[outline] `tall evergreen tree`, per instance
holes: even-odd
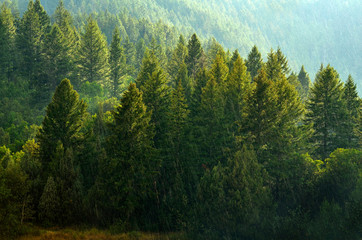
[[[262,59],[261,54],[258,50],[256,46],[254,44],[254,46],[248,55],[248,57],[246,61],[246,64],[247,68],[251,75],[252,81],[258,73],[258,72],[261,68],[263,64],[263,60]]]
[[[241,123],[242,117],[245,112],[246,104],[246,99],[251,89],[250,73],[248,72],[244,62],[238,54],[235,60],[233,60],[233,64],[232,69],[227,79],[225,93],[226,100],[225,107],[225,114],[229,125],[228,128],[236,133],[236,123]]]
[[[80,76],[84,81],[95,82],[99,82],[101,81],[106,82],[107,77],[108,61],[108,54],[107,43],[105,37],[100,30],[96,21],[91,15],[87,20],[84,33],[82,34],[81,39],[79,51],[79,64]]]
[[[172,80],[175,81],[174,84],[175,88],[177,85],[176,76],[181,66],[185,61],[188,51],[183,35],[180,35],[178,43],[176,47],[173,51],[172,54],[171,59],[168,64],[168,72]]]
[[[324,160],[332,151],[341,146],[339,141],[340,133],[344,131],[343,127],[343,123],[346,116],[346,111],[342,97],[343,95],[343,85],[339,78],[339,76],[335,69],[328,65],[326,68],[322,68],[317,74],[316,79],[312,87],[307,107],[308,111],[307,115],[307,122],[308,122],[313,124],[314,134],[312,140],[316,148],[316,155]]]
[[[358,131],[359,123],[361,116],[360,117],[361,100],[358,95],[357,91],[357,87],[351,75],[349,75],[347,80],[344,86],[343,93],[343,100],[345,101],[347,113],[346,121],[345,125],[346,129],[343,133],[344,142],[343,147],[348,148],[352,147],[354,148],[359,146],[359,142]]]
[[[202,58],[203,50],[201,44],[196,34],[193,34],[189,41],[187,46],[188,52],[188,53],[185,59],[185,62],[188,68],[188,70],[189,76],[194,77],[197,73],[199,70],[199,63],[201,56]]]
[[[22,57],[21,61],[22,65],[21,71],[26,78],[29,79],[32,88],[40,90],[42,83],[37,81],[40,71],[41,73],[42,59],[41,52],[43,45],[43,41],[45,33],[38,14],[35,10],[33,1],[29,1],[28,7],[23,16],[19,25],[17,37],[17,45],[20,53]]]
[[[0,12],[0,70],[1,74],[5,74],[5,76],[9,81],[13,78],[16,65],[15,50],[15,40],[16,28],[14,22],[14,18],[12,14],[10,9],[9,9],[4,2],[1,7]]]
[[[51,31],[46,37],[44,41],[44,46],[43,55],[44,61],[43,72],[44,82],[45,84],[43,92],[48,92],[44,99],[48,99],[50,94],[54,91],[56,87],[62,79],[67,78],[71,76],[74,69],[74,63],[71,55],[72,51],[69,49],[69,45],[66,43],[67,39],[66,39],[58,25],[55,23],[52,27]]]
[[[111,90],[111,96],[114,97],[118,97],[119,93],[120,82],[122,77],[126,71],[126,56],[125,58],[123,47],[121,46],[121,42],[120,33],[118,28],[116,28],[113,34],[113,38],[110,47],[110,55],[109,62],[110,66],[110,70]]]
[[[129,88],[124,94],[119,105],[112,113],[114,121],[110,126],[110,135],[108,141],[108,161],[102,176],[105,182],[107,201],[111,203],[111,208],[105,209],[109,219],[114,220],[118,219],[128,222],[147,216],[147,212],[143,212],[144,206],[144,200],[152,194],[154,179],[159,167],[153,144],[154,127],[151,123],[151,111],[147,111],[142,97],[142,93],[137,88],[135,84],[130,84]]]
[[[43,171],[47,180],[47,175],[50,173],[51,165],[54,165],[56,149],[59,141],[65,153],[70,148],[76,149],[79,146],[81,138],[80,130],[81,130],[86,111],[86,104],[81,100],[79,100],[79,95],[73,88],[69,80],[64,78],[56,89],[51,102],[48,106],[46,111],[46,115],[43,121],[42,126],[37,136],[37,140],[39,141],[40,151],[40,159],[43,166]]]
[[[300,71],[298,75],[298,79],[302,87],[303,91],[302,95],[301,93],[302,98],[307,98],[309,93],[309,90],[311,85],[311,81],[307,72],[305,71],[304,66],[302,66]]]

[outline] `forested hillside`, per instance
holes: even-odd
[[[138,231],[161,233],[169,232],[192,239],[344,239],[359,240],[362,236],[362,103],[353,75],[344,80],[331,64],[313,66],[318,69],[314,79],[302,64],[294,73],[287,56],[281,48],[269,49],[264,59],[257,45],[249,47],[244,57],[235,49],[226,50],[215,38],[203,44],[197,34],[182,35],[183,30],[161,21],[154,22],[134,17],[127,10],[116,13],[102,9],[98,2],[83,2],[82,11],[72,14],[63,2],[47,6],[55,9],[52,14],[47,13],[40,0],[29,1],[23,14],[19,14],[16,4],[8,1],[0,8],[0,239],[11,239],[30,232],[34,225],[54,229],[72,226],[105,229],[114,234]],[[102,6],[113,10],[119,8],[110,1]],[[97,13],[87,14],[89,5],[94,9],[99,8]],[[155,4],[146,9],[157,12]]]
[[[313,78],[321,63],[327,64],[329,63],[336,67],[344,81],[350,73],[356,79],[360,89],[362,89],[361,53],[362,49],[362,4],[360,0],[342,0],[338,1],[318,0],[299,1],[260,0],[256,1],[238,0],[204,0],[200,1],[186,0],[88,0],[64,0],[65,5],[75,14],[96,12],[106,10],[112,13],[117,14],[124,9],[138,19],[144,18],[156,22],[161,20],[167,23],[171,23],[180,29],[184,34],[196,32],[201,38],[208,39],[212,36],[226,48],[238,49],[244,58],[252,46],[256,44],[264,57],[273,48],[280,47],[290,59],[290,64],[293,71],[298,71],[302,63]],[[49,0],[44,0],[43,4],[48,12],[53,13],[58,1]],[[25,10],[28,0],[18,0],[21,12]]]

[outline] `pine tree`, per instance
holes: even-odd
[[[345,101],[347,113],[346,122],[345,124],[346,130],[342,132],[344,140],[343,147],[346,148],[355,148],[359,146],[358,128],[359,124],[360,117],[361,100],[358,95],[357,91],[357,87],[351,75],[349,75],[347,80],[344,86],[343,93],[343,100]]]
[[[49,176],[48,178],[41,197],[40,199],[39,206],[39,218],[48,225],[52,224],[56,224],[60,214],[59,212],[60,210],[60,206],[58,189],[53,177]]]
[[[238,50],[235,50],[233,53],[233,54],[229,62],[228,63],[229,73],[231,72],[234,66],[235,61],[239,58],[241,58],[239,53]]]
[[[327,158],[332,151],[341,146],[339,140],[339,132],[343,132],[344,130],[342,125],[346,115],[345,109],[342,97],[343,95],[343,85],[339,78],[339,76],[335,69],[328,65],[327,67],[320,70],[317,74],[316,79],[312,87],[307,107],[308,111],[307,115],[307,122],[313,124],[314,133],[312,140],[316,148],[315,152],[317,156],[323,159]]]
[[[241,123],[242,117],[245,111],[246,105],[246,99],[251,89],[250,85],[251,81],[250,73],[248,72],[244,62],[239,55],[235,55],[236,59],[233,62],[232,70],[231,71],[227,78],[225,94],[226,100],[225,109],[225,113],[229,126],[228,128],[234,132],[236,132],[236,128],[237,124],[235,123]]]
[[[61,30],[57,24],[55,23],[52,27],[51,31],[46,37],[44,41],[44,48],[43,52],[44,64],[43,68],[45,81],[44,79],[45,85],[43,92],[49,91],[46,97],[47,100],[50,96],[49,95],[53,92],[62,79],[67,78],[71,76],[74,69],[74,65],[71,53],[72,53],[68,46],[67,41]]]
[[[144,95],[144,102],[146,105],[148,110],[152,112],[151,122],[155,127],[155,136],[154,140],[156,148],[162,148],[165,143],[165,135],[167,128],[167,123],[166,112],[168,111],[169,101],[169,88],[166,84],[166,79],[163,73],[162,68],[155,71],[148,77],[141,89]]]
[[[143,101],[142,94],[137,88],[135,84],[130,84],[128,90],[124,93],[119,106],[112,112],[115,121],[110,125],[110,135],[108,141],[108,161],[102,176],[107,188],[107,195],[112,207],[108,213],[111,220],[120,219],[123,221],[130,222],[148,214],[142,211],[143,201],[152,194],[152,186],[159,166],[153,145],[154,127],[151,123],[151,111],[148,111]]]
[[[214,78],[217,84],[221,86],[219,87],[224,87],[229,71],[229,70],[225,61],[225,52],[222,50],[220,50],[217,54],[215,58],[211,67],[210,73]]]
[[[120,83],[122,76],[125,74],[126,70],[126,56],[125,58],[123,47],[121,46],[121,42],[120,33],[118,28],[116,28],[113,34],[113,38],[110,47],[110,56],[109,60],[110,68],[110,77],[112,88],[111,86],[112,92],[112,97],[116,97],[119,95],[119,91]]]
[[[34,10],[37,14],[39,17],[40,24],[42,29],[45,33],[47,33],[50,27],[50,18],[44,9],[45,8],[41,5],[40,0],[35,0],[34,5]]]
[[[125,57],[126,55],[126,63],[128,67],[128,73],[132,76],[133,76],[137,73],[136,72],[134,67],[136,63],[136,49],[134,45],[130,40],[128,36],[126,36],[123,40],[122,46],[123,46]]]
[[[307,98],[309,94],[309,90],[311,85],[311,81],[307,72],[305,71],[304,66],[302,66],[300,71],[298,75],[298,79],[301,84],[303,90],[303,94],[302,92],[301,97],[305,99]]]
[[[42,61],[41,50],[43,47],[43,41],[45,32],[41,24],[39,15],[34,9],[34,3],[31,1],[29,1],[28,7],[21,20],[19,25],[17,37],[16,41],[20,53],[22,57],[21,61],[22,65],[21,71],[26,78],[30,80],[30,85],[33,89],[37,89],[40,91],[42,83],[37,82],[39,74],[41,71]]]
[[[4,74],[8,81],[13,79],[15,67],[16,67],[15,56],[15,40],[16,28],[14,22],[14,18],[10,10],[5,3],[1,6],[0,17],[0,74]]]
[[[108,61],[108,54],[107,43],[105,37],[101,32],[95,19],[91,15],[87,21],[84,32],[81,37],[79,52],[79,65],[80,75],[83,81],[96,82],[101,82],[105,83],[107,79]]]
[[[188,54],[188,50],[183,35],[180,35],[178,43],[176,47],[173,51],[172,54],[171,59],[168,64],[168,72],[171,78],[174,82],[174,86],[176,87],[177,86],[177,82],[176,77],[178,72],[180,68],[184,63],[187,55]]]
[[[201,180],[198,192],[198,205],[196,209],[196,223],[197,233],[211,239],[227,238],[234,239],[262,239],[266,238],[272,229],[271,221],[273,212],[272,200],[270,192],[266,185],[266,174],[259,163],[255,151],[248,149],[245,145],[228,160],[225,166],[219,164],[211,170],[207,170]]]
[[[258,50],[256,46],[254,44],[254,46],[248,55],[248,57],[246,61],[246,64],[247,68],[251,75],[252,81],[258,73],[258,72],[261,68],[263,64],[263,60],[262,59],[261,54]]]
[[[48,175],[53,161],[54,163],[54,155],[59,141],[66,152],[70,148],[76,149],[80,142],[81,136],[80,131],[86,111],[86,104],[81,100],[79,100],[79,95],[73,88],[69,80],[64,79],[56,89],[51,102],[48,106],[46,111],[46,115],[43,121],[42,126],[37,136],[37,140],[39,141],[40,149],[40,159],[43,166],[43,174]]]
[[[184,63],[180,65],[176,76],[175,88],[177,88],[178,82],[181,82],[182,88],[183,88],[185,92],[185,96],[187,100],[187,102],[189,102],[191,98],[192,86],[191,80],[188,76],[187,67],[185,63]]]
[[[185,59],[185,62],[188,68],[188,70],[189,76],[194,77],[197,73],[199,70],[199,62],[201,58],[203,53],[203,48],[202,50],[201,44],[196,34],[193,34],[189,41],[187,46],[188,52],[188,53]]]

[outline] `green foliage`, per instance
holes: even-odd
[[[78,59],[80,74],[83,81],[96,82],[102,81],[106,82],[107,78],[108,62],[108,54],[107,43],[105,37],[100,30],[98,25],[94,18],[91,16],[87,19],[87,23],[85,27],[84,33],[82,34],[79,51],[79,61]]]
[[[316,155],[324,159],[335,149],[338,147],[343,146],[343,139],[339,139],[344,130],[343,122],[346,118],[346,110],[344,106],[344,102],[342,98],[343,94],[343,85],[339,78],[339,76],[335,69],[328,65],[327,67],[320,70],[316,77],[316,79],[310,93],[309,101],[307,107],[308,112],[306,116],[307,118],[307,122],[313,123],[314,135],[312,139],[316,147]]]
[[[106,197],[107,201],[96,203],[103,211],[104,221],[111,221],[118,220],[125,224],[124,228],[135,227],[126,225],[136,223],[135,220],[139,217],[144,216],[148,213],[142,211],[145,199],[153,194],[152,188],[150,188],[157,173],[159,166],[153,145],[154,126],[150,124],[151,116],[151,112],[146,111],[146,107],[143,102],[142,93],[137,89],[135,84],[130,84],[129,88],[124,94],[119,105],[112,113],[114,121],[110,126],[110,135],[108,139],[108,157],[101,167],[101,171],[99,183],[102,188],[99,197]]]
[[[197,223],[194,227],[199,228],[197,231],[202,239],[218,239],[222,238],[231,239],[265,239],[271,229],[270,221],[273,215],[273,207],[269,190],[265,186],[266,174],[258,162],[254,151],[248,149],[244,146],[235,156],[229,159],[225,168],[220,164],[214,167],[211,171],[207,170],[201,180],[198,192]]]
[[[263,64],[261,54],[258,50],[258,49],[254,44],[254,46],[251,50],[246,61],[246,66],[251,75],[251,77],[253,80],[258,73],[258,72],[261,68]]]

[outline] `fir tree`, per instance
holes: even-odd
[[[111,86],[112,92],[112,97],[117,97],[119,94],[119,88],[121,83],[120,82],[122,77],[126,71],[126,56],[125,58],[123,47],[121,46],[121,42],[120,33],[118,28],[116,28],[113,34],[113,38],[110,47],[110,57],[109,61],[110,67],[110,77],[112,88]]]
[[[258,72],[261,68],[263,64],[263,60],[262,59],[261,54],[258,50],[256,46],[254,44],[254,46],[248,55],[248,57],[246,61],[246,64],[247,68],[251,75],[252,81],[258,73]]]
[[[302,98],[307,98],[309,94],[309,90],[311,85],[311,81],[307,72],[305,71],[304,66],[302,66],[300,71],[298,75],[298,79],[302,87],[303,91],[303,93],[301,95]]]
[[[360,117],[361,100],[358,95],[357,91],[357,87],[351,75],[349,75],[347,80],[344,86],[343,93],[343,100],[345,101],[347,113],[346,122],[345,124],[346,130],[342,132],[344,140],[343,147],[346,148],[351,147],[355,148],[359,146],[358,129]]]
[[[130,84],[129,88],[124,94],[119,105],[112,113],[114,121],[110,126],[110,135],[108,141],[108,153],[109,159],[104,172],[103,179],[106,183],[107,191],[112,208],[108,215],[114,219],[118,219],[129,222],[147,214],[146,212],[142,212],[142,205],[144,200],[152,194],[152,187],[155,175],[158,170],[159,164],[155,155],[155,150],[153,146],[154,126],[150,123],[151,119],[151,111],[148,111],[143,101],[142,94],[137,88],[135,84]]]
[[[14,22],[14,18],[10,10],[5,3],[1,6],[0,15],[0,70],[1,74],[5,74],[5,76],[8,80],[12,80],[14,76],[14,71],[16,66],[15,49],[15,40],[16,28]]]
[[[188,50],[183,35],[180,35],[178,43],[176,47],[173,51],[172,54],[171,59],[168,64],[168,72],[174,82],[174,85],[176,88],[177,84],[176,76],[180,68],[184,63],[187,55],[188,54]]]
[[[312,123],[313,125],[314,132],[312,140],[316,148],[316,155],[324,160],[335,149],[341,145],[338,139],[340,137],[338,133],[344,131],[343,126],[343,122],[346,116],[346,111],[342,97],[343,95],[343,85],[339,78],[339,76],[335,69],[328,65],[326,68],[321,69],[321,71],[317,73],[316,79],[312,87],[307,107],[308,111],[307,116],[307,122]]]
[[[188,70],[189,76],[194,77],[197,73],[199,70],[199,62],[203,52],[200,41],[198,39],[196,34],[193,34],[188,43],[187,48],[188,49],[188,53],[185,59],[185,62],[188,68]]]
[[[108,61],[108,54],[107,43],[104,36],[101,32],[95,19],[91,15],[87,21],[84,32],[81,39],[79,51],[79,68],[81,76],[84,81],[95,82],[99,82],[101,81],[106,82],[107,77]]]
[[[62,79],[67,78],[71,76],[74,69],[74,62],[72,61],[71,52],[67,43],[66,42],[67,40],[60,29],[57,24],[54,24],[50,32],[46,37],[44,43],[43,58],[44,56],[44,64],[43,68],[46,85],[44,93],[46,89],[49,92],[45,99],[48,99],[50,94],[54,91],[56,87]]]
[[[86,104],[81,100],[79,100],[79,95],[73,88],[69,80],[64,79],[56,89],[51,102],[48,106],[46,111],[46,115],[43,121],[42,126],[37,136],[37,140],[39,141],[40,149],[40,157],[43,168],[43,174],[48,175],[51,167],[50,164],[55,162],[54,155],[59,141],[66,152],[70,148],[75,149],[80,143],[81,136],[80,131],[86,111]]]

